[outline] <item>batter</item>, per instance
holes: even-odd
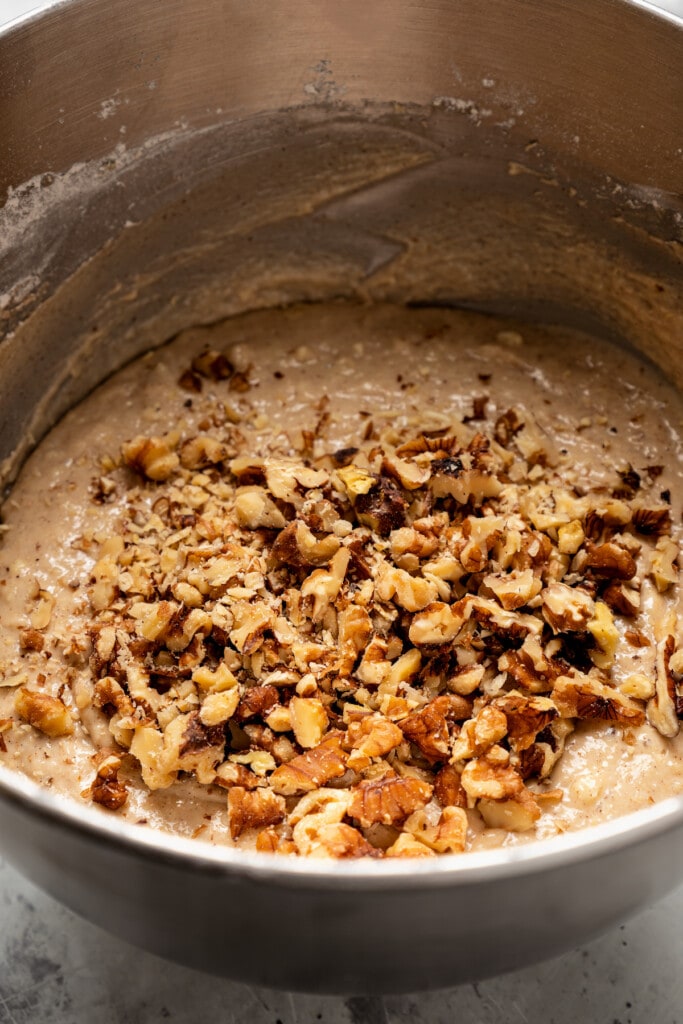
[[[0,565],[0,759],[48,787],[152,827],[280,854],[337,857],[430,856],[527,841],[606,820],[683,790],[679,559],[683,481],[680,399],[653,370],[617,348],[557,327],[536,328],[455,311],[338,304],[259,312],[188,332],[121,371],[63,419],[29,459],[5,506]]]

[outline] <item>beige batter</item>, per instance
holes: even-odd
[[[90,801],[94,774],[93,750],[116,748],[107,714],[93,706],[91,648],[92,574],[105,542],[127,523],[138,524],[144,542],[146,518],[167,481],[146,481],[121,462],[121,446],[135,438],[171,436],[170,447],[208,432],[240,457],[299,459],[336,473],[330,453],[386,443],[396,449],[409,438],[447,436],[457,423],[464,445],[476,430],[491,436],[509,409],[519,410],[524,423],[510,476],[523,465],[534,482],[559,481],[579,501],[593,497],[669,514],[665,531],[608,523],[609,537],[625,544],[638,565],[626,588],[639,596],[640,609],[628,616],[612,615],[619,642],[609,664],[589,667],[649,718],[644,724],[593,718],[580,721],[548,778],[528,779],[542,812],[531,828],[508,830],[492,813],[482,819],[473,796],[466,803],[468,849],[519,842],[593,824],[683,791],[683,743],[670,714],[663,728],[657,716],[664,671],[674,703],[681,671],[678,568],[683,500],[682,416],[680,399],[652,369],[619,349],[560,328],[523,326],[473,314],[436,309],[365,308],[340,304],[259,312],[185,334],[119,372],[65,418],[30,457],[5,507],[0,569],[0,760],[59,792]],[[225,784],[202,784],[184,774],[171,785],[149,791],[133,761],[124,757],[121,775],[128,797],[117,813],[154,826],[224,844],[231,843]],[[17,709],[17,693],[23,689],[60,698],[74,722],[73,735],[48,737]],[[346,815],[381,850],[396,840],[401,823],[360,823]],[[188,369],[205,349],[226,354],[230,373]],[[487,676],[487,700],[520,685],[499,666]],[[407,776],[430,779],[430,763],[413,746]],[[363,683],[356,698],[364,711],[378,714],[374,683]],[[413,677],[397,693],[420,712],[420,683]],[[434,827],[439,815],[433,797],[412,833]],[[529,598],[529,614],[541,621],[542,593]],[[558,524],[534,524],[559,544]],[[450,742],[462,742],[466,727],[452,724]],[[237,841],[253,845],[256,831],[246,828]],[[425,852],[456,849],[430,840]],[[572,551],[566,557],[566,582],[575,585],[571,570]],[[460,582],[451,582],[451,604],[459,595]],[[606,584],[598,569],[596,601]],[[457,767],[479,756],[471,747]],[[358,783],[347,776],[331,790]],[[297,801],[281,788],[289,811]],[[507,740],[501,736],[494,749],[505,752]],[[415,855],[408,838],[405,855]]]

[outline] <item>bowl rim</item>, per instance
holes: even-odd
[[[61,7],[71,7],[80,4],[88,5],[99,0],[36,0],[35,5],[28,10],[4,23],[0,23],[0,39],[7,33],[22,27],[28,22],[37,21],[54,9]],[[679,14],[654,2],[654,0],[595,0],[610,6],[618,6],[635,8],[669,22],[674,26],[683,30],[683,13]]]
[[[19,772],[0,763],[0,803],[8,803],[21,813],[38,817],[42,823],[98,846],[105,842],[120,854],[140,857],[174,867],[231,878],[239,877],[287,888],[327,888],[331,879],[343,891],[404,888],[407,880],[411,889],[455,887],[513,879],[532,873],[560,870],[585,861],[607,856],[683,828],[683,794],[669,797],[653,805],[586,828],[518,845],[428,858],[363,859],[343,861],[303,857],[284,857],[209,843],[201,839],[174,834],[152,826],[136,824],[103,809],[77,803],[75,799],[55,793]]]

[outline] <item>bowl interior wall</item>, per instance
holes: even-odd
[[[63,195],[43,206],[37,228],[16,236],[23,275],[8,293],[22,298],[6,311],[6,338],[0,345],[0,432],[5,481],[10,480],[31,446],[74,403],[119,366],[190,325],[265,306],[335,298],[445,304],[571,324],[632,345],[652,359],[678,384],[683,383],[683,313],[677,245],[668,238],[672,211],[625,207],[621,193],[606,195],[590,169],[560,171],[554,158],[530,146],[527,132],[491,128],[449,105],[396,111],[381,105],[371,108],[298,109],[160,139],[139,152],[77,169]]]

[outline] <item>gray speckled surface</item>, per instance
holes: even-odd
[[[175,1024],[418,1024],[578,1024],[681,1024],[683,1020],[683,889],[630,922],[582,948],[553,961],[474,985],[412,996],[377,998],[342,998],[291,995],[220,980],[163,961],[127,945],[79,919],[33,887],[0,860],[0,1024],[155,1024],[171,1020]]]
[[[409,997],[365,998],[322,998],[274,992],[219,980],[162,961],[122,943],[72,915],[27,882],[0,859],[0,1024],[177,1024],[409,1024],[594,1024],[683,1024],[683,887],[663,902],[587,946],[548,963],[474,985]],[[0,24],[38,5],[36,0],[0,0]],[[668,0],[664,5],[683,15],[683,0]]]

